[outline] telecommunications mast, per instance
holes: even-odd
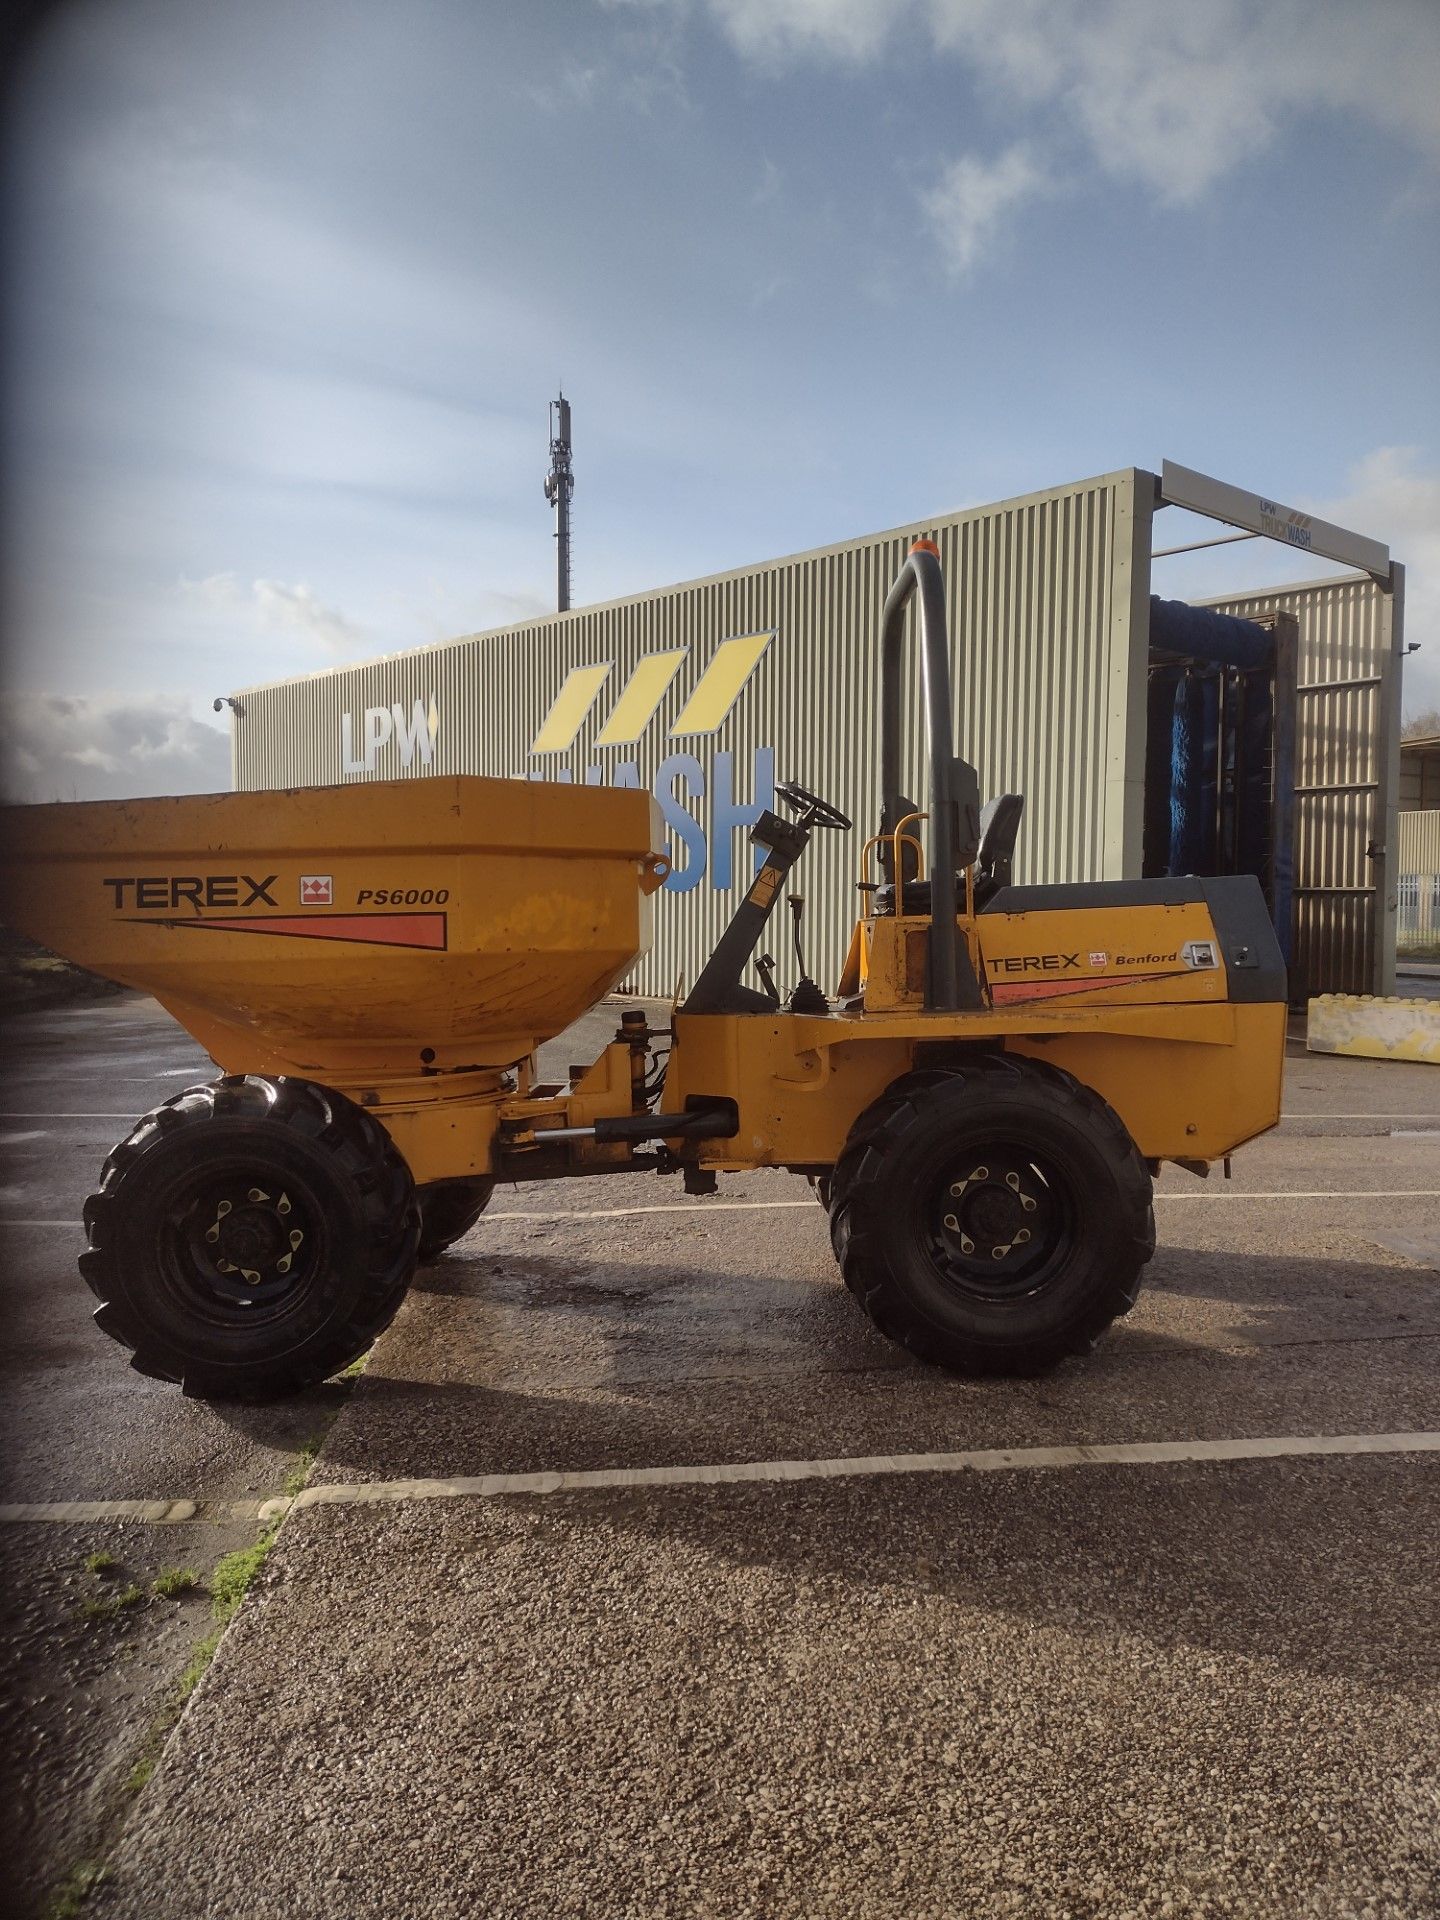
[[[557,544],[557,608],[561,612],[569,610],[571,593],[570,536],[570,503],[574,487],[572,460],[570,404],[561,393],[558,398],[550,403],[550,468],[544,480],[545,496],[555,509],[555,536]]]

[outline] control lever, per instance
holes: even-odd
[[[829,1012],[829,1006],[822,991],[814,981],[809,978],[805,965],[801,935],[801,928],[804,905],[803,896],[791,894],[786,897],[793,919],[793,939],[797,968],[800,976],[788,1002],[789,1010],[797,1013],[824,1014]]]
[[[771,1002],[778,1007],[781,1003],[781,996],[774,979],[775,961],[768,953],[758,957],[754,963],[756,971],[760,976],[765,993]]]
[[[793,893],[786,896],[793,922],[793,943],[798,974],[803,979],[807,974],[802,946],[801,929],[804,906],[804,897]]]

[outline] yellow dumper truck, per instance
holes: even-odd
[[[976,772],[955,754],[943,584],[935,549],[918,541],[884,604],[880,722],[883,817],[857,858],[861,907],[835,995],[802,977],[783,998],[759,946],[791,870],[815,832],[850,830],[837,808],[793,782],[776,789],[791,817],[765,812],[750,835],[766,857],[709,961],[662,1029],[625,1010],[614,1041],[562,1086],[538,1082],[535,1051],[621,982],[645,946],[667,864],[656,806],[643,792],[461,776],[301,790],[9,809],[0,825],[0,909],[8,923],[93,971],[149,992],[204,1045],[220,1072],[151,1111],[110,1155],[86,1210],[81,1272],[100,1302],[95,1318],[144,1372],[206,1397],[272,1398],[328,1377],[365,1350],[396,1312],[416,1267],[473,1226],[496,1184],[654,1170],[708,1194],[721,1174],[773,1166],[809,1176],[826,1208],[843,1280],[878,1328],[922,1358],[964,1373],[1031,1372],[1084,1350],[1133,1303],[1154,1244],[1151,1176],[1167,1158],[1201,1171],[1279,1118],[1286,1009],[1285,971],[1258,882],[1248,877],[1027,886],[1010,878],[1020,796],[980,804]],[[900,792],[903,668],[911,602],[917,600],[930,771],[924,806]]]

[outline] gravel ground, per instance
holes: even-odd
[[[346,1389],[332,1384],[273,1408],[210,1408],[129,1370],[125,1353],[92,1325],[93,1300],[75,1269],[83,1242],[79,1213],[108,1149],[140,1112],[214,1070],[196,1045],[154,1004],[134,993],[7,1018],[0,1058],[0,1403],[3,1407],[0,1500],[18,1502],[186,1497],[220,1501],[269,1494],[281,1488],[306,1442],[321,1436],[343,1402]],[[51,1891],[77,1864],[102,1856],[133,1797],[125,1783],[171,1717],[178,1682],[211,1624],[204,1595],[172,1603],[148,1595],[149,1583],[163,1568],[189,1564],[203,1575],[223,1554],[254,1540],[253,1526],[157,1527],[110,1522],[88,1526],[25,1525],[0,1527],[0,1909],[23,1920],[46,1909]],[[145,1604],[105,1620],[80,1617],[85,1603],[132,1584],[146,1590]],[[114,1579],[100,1580],[84,1571],[89,1555],[109,1551],[120,1563]]]
[[[1440,1462],[1387,1460],[921,1480],[881,1491],[862,1482],[318,1512],[297,1516],[263,1591],[227,1641],[204,1698],[184,1722],[99,1910],[123,1916],[174,1915],[427,1915],[842,1916],[1429,1915],[1440,1896],[1436,1592]]]

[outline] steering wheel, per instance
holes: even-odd
[[[775,792],[798,815],[803,816],[802,825],[842,831],[851,831],[852,821],[837,808],[794,781],[776,784]]]

